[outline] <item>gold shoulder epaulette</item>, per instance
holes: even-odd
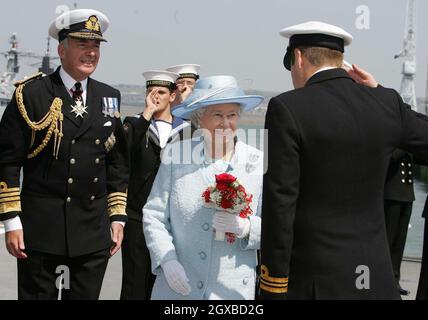
[[[15,82],[14,85],[15,87],[19,87],[18,86],[26,83],[35,79],[39,79],[40,78],[44,75],[43,72],[39,72],[37,73],[32,75],[21,80]]]
[[[28,159],[33,158],[39,154],[47,145],[53,134],[54,136],[54,146],[53,155],[57,160],[61,141],[63,136],[62,127],[63,118],[62,107],[63,102],[60,97],[55,97],[47,114],[40,120],[36,122],[31,121],[28,115],[24,104],[23,89],[28,82],[34,79],[39,78],[44,74],[40,72],[22,81],[18,81],[15,85],[17,86],[15,94],[16,102],[20,113],[23,118],[32,131],[32,135],[30,145],[31,149],[35,140],[35,135],[37,131],[41,131],[48,128],[46,135],[41,144],[29,154],[27,156]]]

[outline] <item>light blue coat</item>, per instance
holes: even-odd
[[[254,299],[255,289],[257,257],[256,250],[259,249],[261,222],[260,216],[263,173],[263,153],[257,149],[238,141],[235,146],[235,153],[228,167],[228,172],[236,177],[249,193],[253,194],[252,208],[254,213],[250,218],[250,234],[242,239],[237,239],[232,245],[226,241],[215,241],[212,221],[215,210],[204,207],[202,195],[207,186],[215,182],[214,174],[226,172],[218,168],[218,164],[205,163],[203,153],[203,141],[196,139],[174,143],[163,155],[163,161],[172,155],[193,152],[193,162],[189,164],[162,164],[159,170],[148,200],[143,209],[143,228],[152,263],[152,272],[157,275],[151,299]],[[192,292],[187,296],[180,295],[171,290],[162,271],[161,264],[174,259],[178,260],[184,267]]]

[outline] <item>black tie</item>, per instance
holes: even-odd
[[[75,90],[71,90],[72,94],[72,99],[76,102],[76,106],[78,101],[82,101],[81,102],[83,105],[83,100],[82,96],[83,92],[82,90],[82,86],[80,82],[76,82],[74,86]],[[74,116],[75,122],[76,120],[79,126],[82,124],[83,120],[83,118],[79,116]],[[72,111],[73,115],[77,114],[76,113]]]
[[[76,82],[74,86],[75,90],[71,90],[73,95],[73,99],[74,101],[78,101],[82,100],[82,93],[83,93],[81,84],[80,82]]]

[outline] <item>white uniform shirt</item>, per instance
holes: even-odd
[[[59,74],[63,83],[71,97],[72,97],[72,90],[75,90],[74,86],[77,81],[75,80],[61,67],[59,71]],[[79,82],[81,83],[81,88],[83,92],[82,95],[83,105],[86,105],[87,90],[87,86],[88,80],[87,78]]]
[[[159,136],[159,143],[161,148],[164,148],[167,143],[168,140],[172,129],[172,124],[168,122],[161,120],[156,120],[156,125],[158,130]]]

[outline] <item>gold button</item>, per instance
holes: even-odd
[[[401,183],[405,183],[405,179],[400,180],[403,182]]]
[[[96,139],[95,142],[95,144],[99,145],[100,144],[100,140],[98,139]]]
[[[74,139],[70,142],[73,144],[75,144],[76,141]]]
[[[402,161],[401,166],[405,166],[405,165]]]
[[[412,183],[412,179],[409,179],[408,182],[411,183]]]
[[[405,173],[405,171],[401,171],[401,174],[404,175]]]
[[[408,174],[411,175],[412,175],[412,171],[409,171]]]
[[[69,178],[68,181],[69,184],[72,184],[73,182],[73,178]]]
[[[89,199],[94,200],[95,198],[95,196],[91,196],[91,198]]]
[[[94,178],[93,181],[95,183],[99,182],[98,181],[98,178]]]
[[[96,158],[95,161],[96,164],[99,164],[100,162],[99,158]]]
[[[70,164],[75,164],[76,162],[74,158],[70,159]]]
[[[69,204],[71,202],[71,198],[69,197],[67,197],[66,200]]]

